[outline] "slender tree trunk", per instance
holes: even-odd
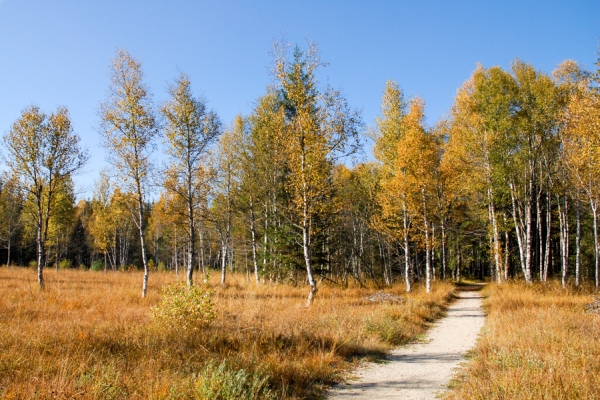
[[[306,307],[310,306],[313,299],[318,290],[316,281],[314,277],[314,272],[312,267],[311,252],[310,222],[310,218],[308,215],[308,208],[306,205],[306,195],[305,197],[305,205],[303,211],[302,233],[303,237],[303,252],[307,273],[307,277],[310,288],[309,295],[307,299]]]
[[[528,200],[525,201],[523,213],[521,211],[516,199],[516,191],[513,183],[510,184],[513,214],[513,218],[515,226],[516,234],[518,243],[521,267],[526,281],[528,283],[532,283],[531,276],[531,254],[532,232],[532,214],[531,205]]]
[[[538,229],[538,239],[539,267],[539,278],[541,282],[545,282],[544,277],[544,261],[545,259],[544,254],[543,231],[542,217],[541,194],[541,189],[538,193],[536,200],[536,222]]]
[[[193,284],[193,270],[194,270],[196,254],[195,253],[196,231],[194,215],[194,209],[193,200],[190,194],[188,201],[188,212],[189,216],[188,221],[189,237],[187,261],[187,284],[190,288]],[[188,193],[192,192],[191,188],[190,186]]]
[[[421,191],[422,196],[423,216],[425,238],[426,256],[425,265],[426,287],[426,292],[430,294],[431,288],[431,265],[430,256],[429,229],[429,225],[427,217],[426,206],[426,202],[424,188]]]
[[[457,254],[456,273],[456,282],[459,283],[460,283],[461,279],[461,274],[460,274],[462,259],[461,254],[462,256],[462,249],[461,249],[459,244],[457,242]]]
[[[252,258],[254,270],[255,280],[257,285],[260,285],[259,271],[257,259],[257,249],[256,236],[255,221],[254,206],[252,195],[250,198],[250,227],[251,231],[252,253]]]
[[[303,237],[302,242],[304,258],[307,272],[307,277],[310,288],[309,297],[308,295],[306,306],[309,307],[314,297],[318,290],[316,281],[315,281],[311,257],[311,249],[310,220],[311,216],[309,214],[308,184],[306,178],[307,171],[306,156],[302,150],[301,159],[302,189],[302,223],[301,228]],[[302,143],[302,147],[304,151],[304,145]]]
[[[37,238],[37,259],[38,263],[37,268],[38,282],[41,290],[44,290],[45,286],[43,275],[44,257],[45,252],[44,243],[42,239],[41,227],[38,227]]]
[[[148,281],[149,271],[146,252],[145,234],[144,230],[143,213],[143,203],[141,198],[139,198],[138,203],[138,211],[139,225],[140,241],[142,260],[144,268],[143,284],[142,291],[142,298],[146,297],[148,286]]]
[[[492,241],[494,257],[494,263],[496,279],[498,284],[501,284],[502,269],[500,255],[500,240],[497,220],[495,210],[495,206],[492,189],[488,189],[488,193],[489,205],[488,209],[489,211],[489,218],[492,225]]]
[[[552,217],[551,200],[550,191],[548,190],[546,198],[547,198],[546,219],[546,237],[545,252],[543,274],[543,281],[546,282],[547,280],[549,267],[550,265],[551,247]]]
[[[222,242],[222,249],[221,272],[221,285],[224,286],[226,282],[227,255],[230,239],[231,219],[231,194],[229,190],[230,184],[228,180],[228,187],[227,204],[228,202],[227,211],[227,217],[224,235]]]
[[[227,256],[227,249],[226,240],[222,240],[221,245],[221,250],[220,254],[221,260],[221,285],[224,286],[226,282],[226,272],[227,266],[226,262]]]
[[[179,264],[178,263],[179,259],[178,254],[178,242],[177,227],[175,223],[174,225],[174,241],[173,258],[174,268],[175,266],[176,277],[178,277],[179,267],[178,269]]]
[[[581,230],[580,207],[580,200],[579,193],[577,193],[576,206],[576,244],[575,242],[576,249],[575,272],[575,285],[578,287],[580,284],[580,246]]]
[[[600,248],[598,240],[598,220],[597,216],[598,202],[590,197],[590,202],[593,214],[593,227],[594,239],[595,261],[595,286],[597,292],[599,288],[599,274],[600,252]]]
[[[507,281],[509,276],[509,263],[510,249],[509,245],[510,241],[510,236],[508,231],[506,231],[505,234],[505,250],[504,271],[504,280]]]
[[[409,237],[408,228],[409,230],[408,211],[405,203],[403,203],[403,234],[404,238],[405,272],[405,281],[406,293],[411,292],[411,279],[410,275],[411,271],[410,265],[410,257],[411,257],[409,245]]]
[[[200,247],[200,265],[202,272],[204,281],[205,279],[205,282],[207,278],[206,274],[205,265],[205,261],[204,240],[204,235],[202,227],[202,223],[201,222],[199,231]]]
[[[441,224],[441,253],[442,275],[442,280],[446,280],[447,256],[446,253],[446,241],[447,241],[445,229],[445,223],[444,219],[442,219]]]
[[[561,208],[561,202],[558,198],[558,211],[559,215],[560,235],[561,263],[561,278],[562,288],[566,287],[566,282],[568,270],[568,263],[569,249],[568,245],[569,239],[568,212],[568,203],[566,193],[563,193],[563,205]]]
[[[11,248],[11,236],[9,233],[8,237],[7,250],[7,268],[10,268],[10,264]]]
[[[527,283],[532,283],[531,267],[532,263],[533,226],[532,215],[532,205],[530,201],[526,201],[525,207],[526,215],[526,236],[525,259],[525,278]]]

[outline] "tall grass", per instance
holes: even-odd
[[[557,281],[545,285],[516,283],[492,285],[485,289],[487,297],[484,304],[488,311],[488,317],[483,333],[469,363],[446,398],[451,399],[600,399],[600,315],[585,314],[585,304],[592,301],[591,290],[562,289]]]
[[[0,398],[72,398],[95,399],[133,398],[146,399],[213,398],[272,398],[297,399],[318,397],[325,386],[338,379],[361,358],[382,356],[391,346],[405,342],[422,333],[430,321],[441,315],[453,289],[451,285],[439,283],[429,295],[419,288],[406,297],[401,286],[387,288],[386,292],[404,296],[407,300],[398,304],[374,304],[363,299],[374,292],[375,288],[340,288],[323,284],[311,309],[304,308],[306,288],[281,285],[256,286],[245,282],[243,275],[234,276],[236,284],[223,288],[215,281],[210,283],[216,316],[209,323],[188,333],[162,327],[151,318],[151,309],[161,301],[161,287],[178,283],[171,273],[153,273],[147,298],[141,299],[141,274],[133,272],[108,273],[70,270],[46,271],[46,291],[39,291],[34,271],[24,268],[0,268]]]

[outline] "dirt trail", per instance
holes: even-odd
[[[382,364],[369,363],[357,371],[356,379],[337,386],[328,392],[328,399],[366,399],[370,400],[385,399],[436,399],[436,395],[444,390],[463,358],[464,354],[475,345],[476,339],[484,323],[485,317],[481,305],[482,301],[479,291],[458,291],[459,299],[449,306],[447,316],[436,322],[421,342],[393,350],[387,358],[389,361]]]

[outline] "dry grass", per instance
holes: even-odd
[[[530,286],[520,283],[493,285],[486,288],[488,317],[483,334],[463,374],[454,384],[454,389],[445,398],[456,399],[600,399],[600,315],[585,314],[585,304],[592,302],[591,290],[562,289],[557,281],[546,285],[535,284]]]
[[[141,299],[141,273],[108,273],[81,271],[45,271],[46,290],[42,292],[37,287],[35,272],[28,269],[2,267],[0,274],[0,398],[72,398],[95,399],[124,398],[156,399],[200,398],[202,382],[224,359],[230,370],[264,377],[274,397],[292,399],[319,397],[325,386],[338,379],[361,358],[382,356],[391,346],[405,342],[421,334],[431,320],[441,315],[453,289],[450,284],[438,283],[430,295],[419,289],[406,297],[401,286],[386,289],[387,293],[404,296],[406,301],[396,304],[374,304],[363,299],[377,289],[321,287],[315,301],[309,310],[303,307],[308,289],[280,285],[260,286],[245,284],[242,276],[233,277],[239,282],[224,289],[212,281],[213,299],[219,315],[211,324],[195,335],[181,336],[157,327],[150,318],[150,308],[160,301],[160,287],[176,282],[174,274],[156,273],[150,275],[150,288],[146,299]]]

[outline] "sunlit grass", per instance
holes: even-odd
[[[312,398],[323,393],[323,388],[342,377],[360,358],[381,357],[391,346],[405,342],[422,333],[430,321],[441,315],[453,289],[450,284],[437,283],[430,295],[418,287],[409,295],[405,295],[402,285],[386,288],[386,292],[405,297],[405,301],[395,304],[372,303],[363,299],[378,290],[374,288],[342,288],[321,284],[316,300],[308,310],[304,307],[307,288],[282,285],[256,285],[246,282],[243,275],[231,276],[233,284],[223,289],[212,279],[210,286],[217,314],[215,319],[200,331],[188,335],[160,328],[151,318],[150,308],[158,304],[162,286],[174,283],[178,280],[172,273],[152,273],[147,299],[141,299],[141,273],[109,273],[67,270],[45,272],[46,291],[38,290],[35,272],[29,269],[2,267],[0,274],[0,397],[5,398],[85,398],[93,399],[126,398],[154,399],[199,398],[213,393],[211,383],[234,379],[230,392],[258,393],[255,397],[294,398]],[[234,395],[218,394],[223,398]]]
[[[517,283],[499,285],[489,285],[484,292],[488,297],[485,301],[488,317],[483,333],[469,363],[454,385],[454,390],[447,395],[448,399],[600,399],[600,315],[585,314],[585,304],[592,301],[591,289],[562,289],[557,281],[546,285]]]

